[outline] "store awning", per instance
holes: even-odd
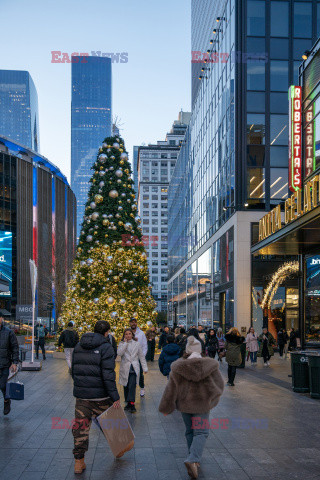
[[[298,218],[294,221],[281,228],[280,230],[258,243],[252,246],[251,251],[252,254],[265,255],[293,255],[313,253],[314,250],[320,250],[320,205],[314,209]]]
[[[11,316],[11,313],[9,312],[5,309],[0,309],[0,315],[5,316]]]

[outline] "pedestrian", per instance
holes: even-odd
[[[251,363],[252,367],[257,365],[257,353],[259,349],[258,340],[258,338],[253,327],[251,327],[246,337],[246,349],[249,354],[250,354]]]
[[[4,415],[9,415],[11,408],[11,400],[6,398],[6,386],[9,375],[10,369],[13,373],[17,372],[19,360],[19,349],[18,342],[16,336],[13,331],[6,327],[4,321],[4,317],[0,314],[0,390],[2,391],[4,402],[4,409],[3,411]]]
[[[262,356],[264,360],[264,366],[266,367],[270,366],[270,361],[269,363],[270,357],[274,355],[274,351],[273,347],[275,344],[275,340],[271,333],[270,332],[269,333],[267,328],[263,328],[262,334],[258,337],[258,342],[259,340],[260,344],[258,356],[260,357]]]
[[[297,338],[296,333],[294,328],[292,328],[290,332],[289,341],[289,348],[288,346],[289,351],[293,351],[297,349]]]
[[[195,327],[192,328],[191,327],[187,333],[187,337],[194,336],[201,344],[202,349],[202,353],[204,356],[206,351],[205,347],[205,343],[200,337],[198,329]],[[185,345],[186,347],[186,344]]]
[[[144,333],[137,325],[137,321],[135,318],[131,318],[130,321],[130,327],[141,347],[144,357],[145,358],[148,349],[147,340],[147,339]],[[143,397],[145,396],[145,389],[144,372],[140,361],[140,374],[139,378],[140,396]]]
[[[35,328],[36,348],[36,358],[38,361],[39,357],[39,348],[40,346],[42,352],[43,360],[46,360],[45,349],[45,337],[47,336],[48,332],[47,328],[39,323],[38,322]]]
[[[74,472],[78,474],[85,470],[86,466],[84,462],[84,458],[89,446],[89,434],[92,418],[98,416],[110,407],[120,408],[120,398],[118,393],[116,384],[115,363],[114,351],[108,339],[108,333],[110,330],[110,324],[106,321],[100,320],[95,323],[94,332],[85,333],[81,338],[80,342],[75,346],[72,361],[72,375],[74,382],[74,387],[73,394],[76,399],[75,408],[75,424],[79,427],[73,429],[75,467]]]
[[[206,338],[206,341],[205,346],[209,357],[214,358],[219,348],[219,345],[215,330],[214,329],[210,329]]]
[[[240,334],[239,330],[233,326],[225,336],[226,343],[225,344],[226,355],[226,359],[228,366],[228,379],[227,386],[234,386],[234,381],[236,374],[236,368],[241,365],[242,361],[241,349],[241,345],[245,339]]]
[[[187,441],[188,451],[188,456],[184,462],[190,478],[198,478],[198,469],[200,465],[202,455],[209,432],[210,425],[209,420],[210,410],[217,405],[223,392],[224,384],[223,379],[219,370],[219,365],[217,361],[211,358],[202,356],[202,347],[200,342],[195,337],[191,336],[188,339],[184,358],[181,358],[172,364],[170,376],[159,406],[159,411],[165,415],[171,414],[176,409],[180,411],[186,428],[185,435]]]
[[[221,363],[222,361],[222,357],[224,356],[225,352],[225,337],[223,333],[223,331],[221,327],[220,326],[217,330],[217,336],[219,348],[218,349],[218,359]]]
[[[178,328],[175,328],[174,333],[175,339],[180,333],[180,327],[176,327]]]
[[[162,350],[161,354],[160,354],[158,362],[161,373],[169,379],[169,376],[171,368],[171,364],[179,358],[180,358],[180,354],[181,350],[179,346],[175,343],[175,338],[173,334],[167,336],[167,343]]]
[[[200,339],[205,343],[206,339],[206,335],[202,325],[199,325],[198,327],[198,331]]]
[[[132,413],[136,412],[135,404],[136,386],[139,383],[140,371],[141,366],[144,373],[147,373],[148,369],[145,357],[143,353],[142,348],[131,328],[126,328],[124,331],[123,336],[118,348],[118,354],[121,358],[119,374],[119,384],[123,385],[125,400],[127,404],[124,409]]]
[[[283,328],[279,330],[277,336],[277,341],[279,349],[279,354],[282,359],[286,358],[286,352],[284,358],[283,354],[289,338],[285,329],[283,329]]]
[[[155,326],[150,322],[150,328],[146,331],[147,347],[147,351],[146,360],[149,361],[153,362],[154,360],[155,353],[156,335],[157,335]]]
[[[71,370],[72,356],[74,348],[77,344],[79,341],[79,336],[77,332],[73,327],[73,323],[74,322],[70,321],[67,327],[61,334],[58,341],[58,347],[61,347],[63,344],[67,364],[68,364],[69,369],[69,373],[71,373]]]
[[[170,333],[170,328],[167,326],[165,326],[163,331],[161,335],[160,336],[158,347],[160,350],[167,344],[167,337]]]

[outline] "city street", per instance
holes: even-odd
[[[62,418],[58,425],[67,427],[74,415],[74,399],[72,395],[72,380],[67,371],[66,362],[48,357],[40,373],[22,372],[18,376],[25,384],[25,401],[12,403],[12,411],[6,418],[0,413],[0,478],[7,480],[39,480],[43,479],[60,480],[74,478],[102,480],[179,480],[188,478],[183,462],[186,452],[183,424],[179,412],[166,417],[158,413],[158,404],[167,380],[159,372],[155,361],[146,377],[146,397],[137,403],[137,414],[129,416],[136,437],[134,449],[118,460],[114,460],[106,440],[95,426],[91,430],[89,451],[86,458],[87,469],[84,474],[75,476],[73,472],[73,436],[68,428],[52,428],[54,416]],[[199,478],[224,480],[235,479],[302,479],[307,480],[320,478],[320,463],[319,402],[305,395],[292,393],[289,375],[289,360],[282,361],[276,357],[272,362],[271,368],[253,367],[238,370],[234,388],[226,387],[221,401],[217,408],[211,412],[211,418],[219,418],[222,428],[211,431],[203,456]],[[226,364],[222,365],[222,372],[226,378]]]

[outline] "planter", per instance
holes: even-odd
[[[65,358],[65,353],[63,352],[53,352],[53,358],[64,360],[65,360],[66,356]]]

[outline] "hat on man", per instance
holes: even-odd
[[[201,343],[193,336],[189,336],[191,337],[188,337],[186,348],[186,352],[187,354],[191,354],[195,352],[201,354],[202,352],[202,348]]]

